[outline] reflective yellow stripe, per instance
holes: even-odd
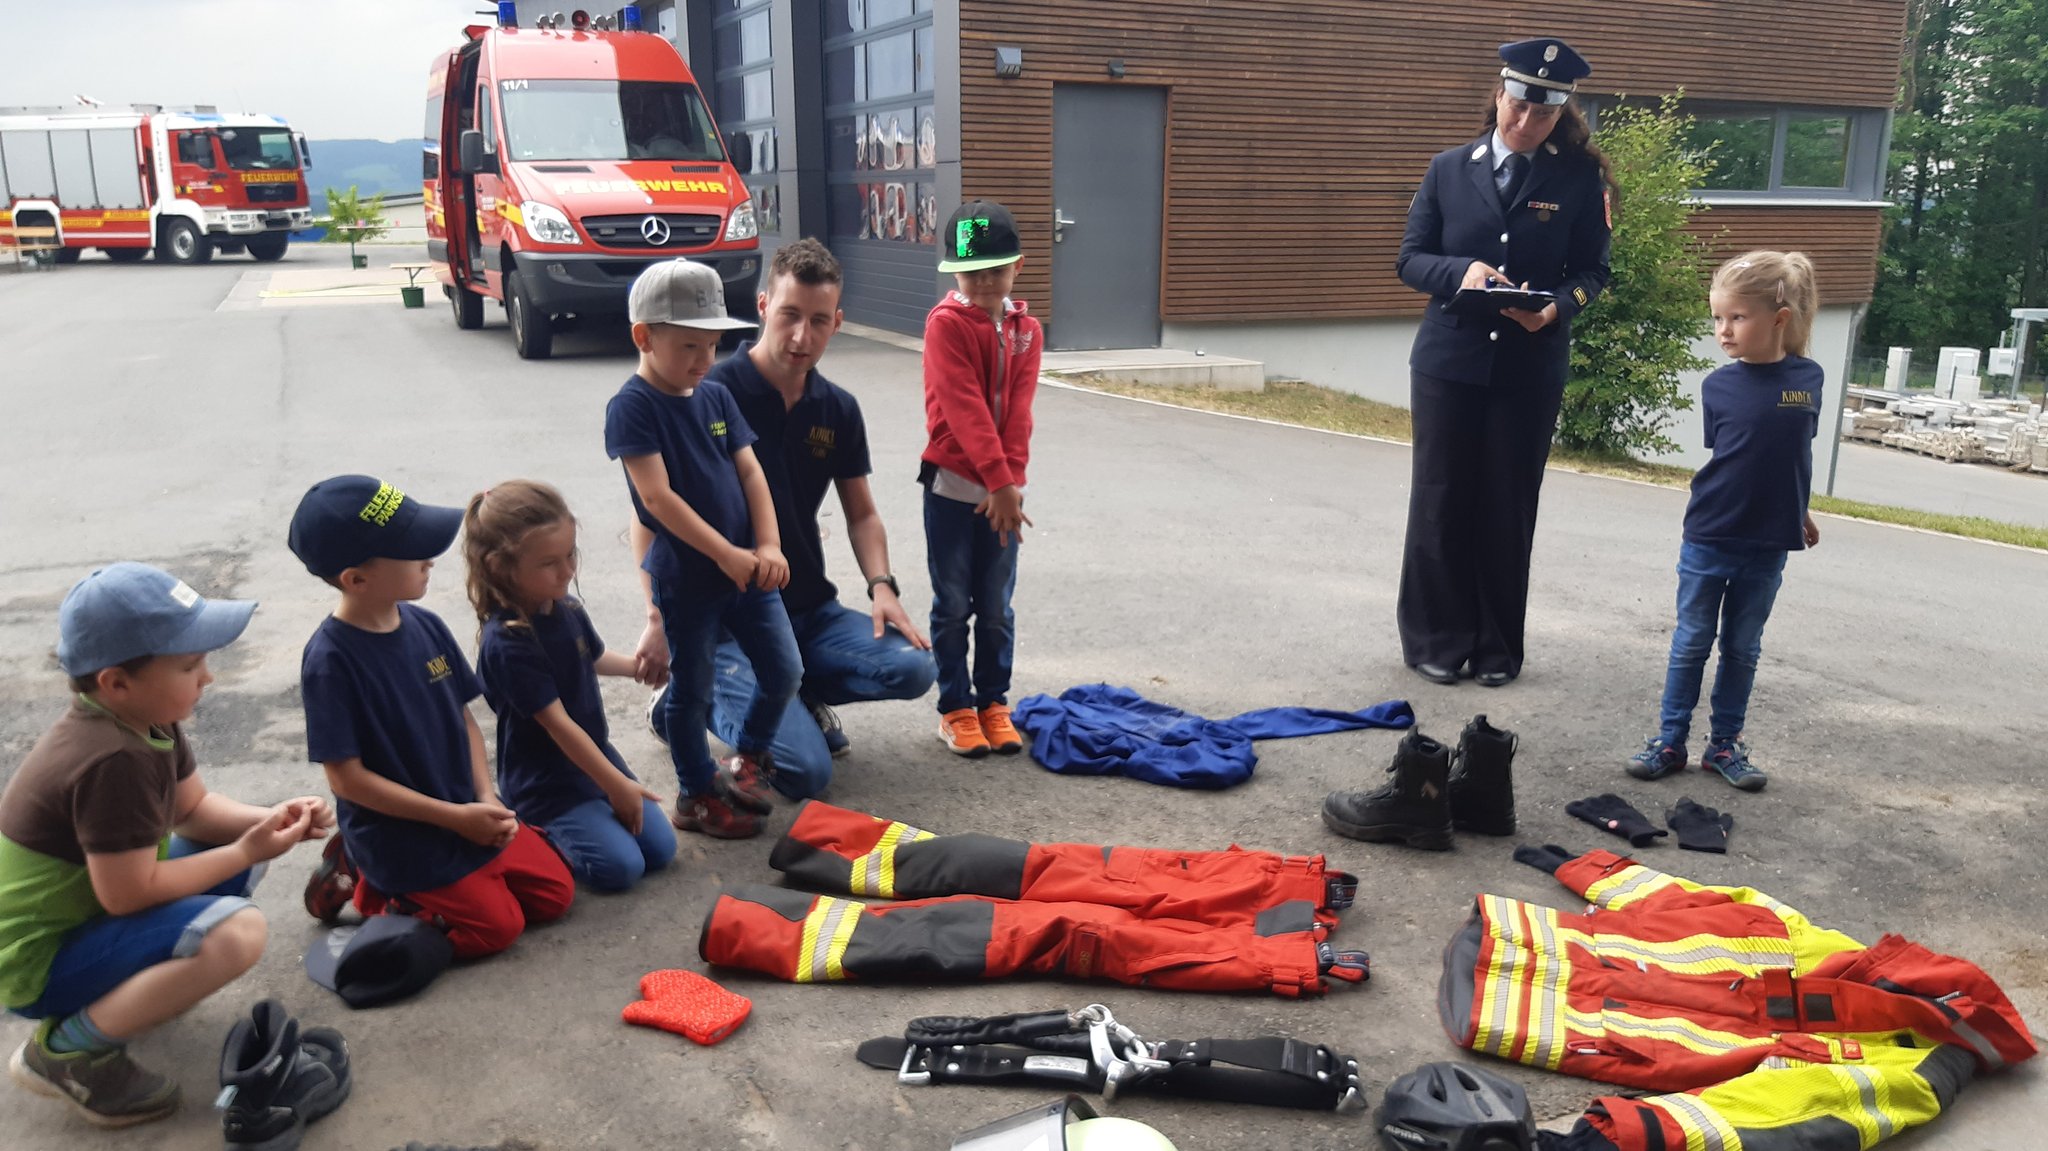
[[[1656,891],[1678,882],[1672,877],[1639,864],[1634,864],[1589,885],[1584,892],[1587,901],[1606,910],[1616,910],[1647,897]]]
[[[1543,984],[1545,996],[1541,1001],[1542,1018],[1538,1034],[1545,1037],[1538,1054],[1544,1067],[1554,1071],[1560,1067],[1566,1047],[1567,1029],[1566,1017],[1567,995],[1571,967],[1566,950],[1561,943],[1557,912],[1544,907],[1538,916],[1538,927],[1543,937],[1544,950],[1550,959],[1551,975]]]
[[[1567,942],[1575,943],[1602,957],[1645,963],[1670,971],[1688,974],[1718,974],[1735,970],[1752,977],[1766,969],[1794,967],[1796,955],[1789,941],[1773,937],[1728,937],[1702,933],[1671,941],[1649,941],[1612,933],[1590,933],[1567,929],[1560,931]]]
[[[1508,1007],[1513,991],[1511,971],[1520,945],[1514,937],[1512,902],[1496,896],[1484,895],[1481,900],[1494,942],[1482,977],[1483,987],[1479,1026],[1474,1049],[1505,1057],[1504,1041],[1511,1024]]]
[[[849,888],[853,894],[895,898],[895,853],[899,845],[934,838],[933,834],[900,822],[888,823],[874,849],[853,860]]]
[[[1740,1151],[1742,1144],[1733,1127],[1715,1111],[1691,1095],[1674,1094],[1646,1099],[1644,1103],[1661,1109],[1674,1120],[1686,1135],[1686,1151]]]
[[[1587,1035],[1616,1034],[1669,1042],[1703,1055],[1718,1056],[1745,1049],[1772,1046],[1777,1041],[1769,1036],[1752,1037],[1708,1028],[1690,1020],[1676,1017],[1649,1017],[1621,1011],[1608,1010],[1597,1013],[1569,1011],[1566,1016],[1573,1029]]]
[[[844,979],[843,959],[848,943],[860,916],[866,909],[863,903],[829,897],[820,897],[804,921],[799,956],[794,981],[801,983],[839,981]]]

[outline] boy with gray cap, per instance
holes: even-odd
[[[336,819],[323,798],[307,796],[260,808],[206,790],[181,727],[212,680],[205,655],[234,641],[248,625],[254,602],[208,600],[166,572],[138,563],[116,563],[95,571],[72,588],[59,609],[58,658],[74,693],[72,704],[29,753],[0,797],[0,1000],[11,1013],[42,1021],[10,1061],[10,1072],[26,1089],[67,1102],[98,1126],[124,1127],[170,1115],[180,1102],[176,1081],[138,1066],[125,1052],[132,1037],[182,1014],[250,969],[261,956],[267,936],[266,920],[248,898],[268,862],[302,841],[328,836]]]
[[[769,745],[802,677],[801,659],[779,591],[789,579],[768,483],[751,447],[755,438],[728,389],[707,379],[722,332],[756,326],[727,316],[722,281],[713,267],[679,258],[652,265],[635,281],[627,304],[640,367],[606,406],[606,454],[624,465],[635,516],[655,537],[642,564],[650,600],[660,615],[670,654],[669,687],[652,722],[668,739],[681,790],[671,820],[678,829],[724,838],[756,836],[771,805]],[[722,634],[730,634],[753,666],[758,683],[731,759],[721,766],[711,758],[707,737],[714,655]]]

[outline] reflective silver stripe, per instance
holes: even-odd
[[[881,891],[882,856],[884,852],[893,850],[892,836],[886,831],[880,842],[865,856],[865,873],[863,885],[855,892],[863,895],[889,894]]]
[[[1613,939],[1595,933],[1593,940],[1596,950],[1603,955],[1616,954],[1643,959],[1661,966],[1676,963],[1697,963],[1717,960],[1759,967],[1793,967],[1797,957],[1790,949],[1750,951],[1732,948],[1711,946],[1696,946],[1680,953],[1649,948],[1636,941]]]
[[[1868,1072],[1859,1067],[1851,1066],[1837,1066],[1837,1070],[1846,1074],[1856,1082],[1862,1107],[1877,1125],[1879,1141],[1895,1134],[1895,1125],[1878,1106],[1875,1082]]]
[[[852,908],[861,906],[850,901],[829,899],[829,906],[819,925],[816,941],[811,958],[811,982],[826,982],[830,981],[829,964],[832,942],[837,936],[839,925]]]
[[[1689,1043],[1728,1052],[1739,1051],[1772,1044],[1775,1040],[1761,1037],[1746,1043],[1738,1043],[1711,1037],[1702,1030],[1695,1030],[1673,1022],[1634,1017],[1626,1020],[1616,1019],[1609,1023],[1609,1017],[1603,1016],[1603,1024],[1626,1034],[1637,1034],[1682,1036]]]
[[[1561,1058],[1563,1038],[1559,995],[1554,986],[1554,979],[1563,972],[1566,961],[1551,925],[1549,909],[1532,908],[1532,918],[1540,960],[1532,974],[1530,1016],[1536,1022],[1533,1058],[1524,1060],[1531,1065],[1554,1069]]]
[[[1717,1125],[1705,1106],[1690,1096],[1673,1094],[1659,1097],[1655,1101],[1682,1113],[1692,1121],[1701,1136],[1704,1151],[1729,1151]]]
[[[1970,1044],[1991,1070],[1999,1070],[2007,1066],[2006,1062],[1992,1045],[1973,1027],[1958,1017],[1950,1023],[1950,1030]]]
[[[1664,874],[1643,866],[1638,874],[1595,897],[1595,902],[1602,907],[1608,907],[1624,896],[1631,894],[1641,887],[1667,878]]]

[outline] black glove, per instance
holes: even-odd
[[[1666,837],[1669,833],[1653,824],[1640,812],[1619,796],[1610,793],[1571,802],[1567,806],[1568,814],[1625,839],[1638,848],[1650,846],[1658,839]]]
[[[1513,852],[1513,860],[1539,869],[1554,876],[1560,866],[1577,856],[1558,845],[1551,844],[1538,847],[1523,845],[1516,847]]]
[[[1678,835],[1679,846],[1683,849],[1721,854],[1726,854],[1728,837],[1734,822],[1733,816],[1696,803],[1688,797],[1683,797],[1666,814],[1667,825]]]

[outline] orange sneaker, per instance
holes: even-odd
[[[1013,755],[1022,751],[1024,744],[1021,736],[1011,719],[1011,709],[1005,704],[998,703],[988,705],[980,710],[978,718],[980,726],[989,747],[994,753],[1001,755]]]
[[[954,754],[968,758],[982,758],[990,752],[990,745],[980,719],[972,708],[961,708],[943,714],[939,737]]]

